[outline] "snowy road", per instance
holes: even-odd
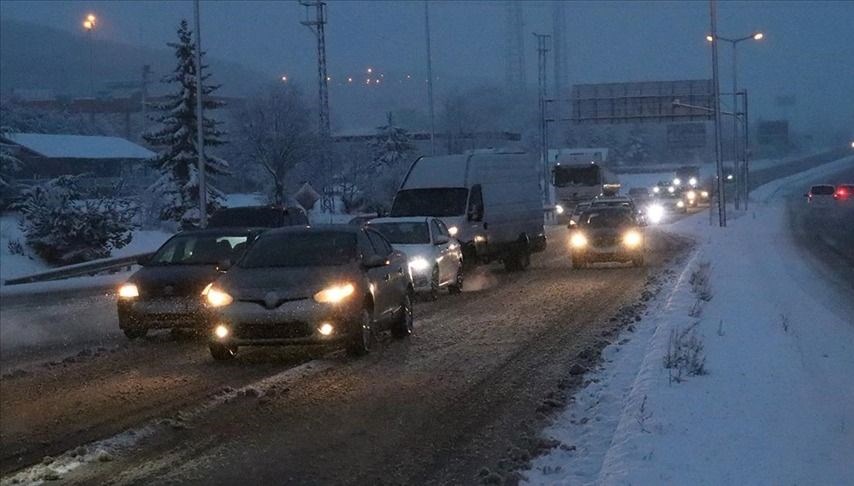
[[[572,272],[566,253],[566,231],[556,227],[547,252],[535,257],[530,271],[509,275],[495,265],[470,278],[468,292],[417,306],[417,334],[407,343],[387,341],[377,353],[356,361],[322,349],[253,349],[230,364],[212,362],[202,342],[162,335],[131,344],[109,337],[100,345],[65,348],[66,358],[47,361],[38,353],[3,360],[3,389],[0,406],[3,452],[0,462],[4,475],[42,461],[43,465],[25,470],[30,479],[58,474],[72,483],[189,481],[194,482],[234,482],[252,476],[256,481],[306,483],[402,482],[471,483],[482,467],[504,475],[546,446],[536,436],[550,412],[563,406],[568,390],[580,384],[580,376],[567,373],[575,365],[590,367],[618,327],[634,321],[640,299],[647,299],[674,273],[665,269],[688,245],[687,241],[653,230],[647,268],[597,268]],[[85,447],[65,455],[61,453],[131,429],[133,433],[106,443],[110,461],[85,462]],[[152,420],[169,417],[168,426],[151,433]],[[114,448],[131,436],[133,447]]]

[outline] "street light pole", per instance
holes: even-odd
[[[430,31],[429,6],[427,0],[424,3],[427,59],[427,82],[430,124],[430,145],[431,155],[435,155],[435,133],[434,110],[433,82],[432,65],[432,57]]]
[[[199,224],[201,228],[205,228],[207,224],[207,213],[206,168],[204,149],[203,100],[202,69],[201,40],[200,25],[199,0],[194,0],[195,40],[196,70],[195,74],[196,82],[196,100],[197,142],[198,168],[199,202],[200,217]]]
[[[83,26],[87,33],[89,48],[89,96],[95,98],[94,79],[95,75],[94,74],[95,59],[94,52],[94,39],[93,32],[96,25],[97,19],[95,15],[90,13],[88,14],[83,22]]]
[[[715,148],[717,181],[718,217],[720,227],[726,227],[726,207],[722,155],[721,132],[720,88],[718,72],[718,42],[712,42],[713,97],[714,101]],[[709,0],[710,12],[710,19],[711,35],[712,39],[717,39],[716,0]]]

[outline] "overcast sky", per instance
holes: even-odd
[[[746,42],[739,46],[739,83],[749,89],[758,114],[770,119],[781,114],[773,102],[775,95],[797,95],[796,113],[804,123],[854,123],[854,1],[771,1],[767,2],[719,2],[720,35],[741,36],[760,29],[767,34],[763,42]],[[664,2],[577,2],[566,3],[569,83],[580,82],[693,79],[710,77],[710,53],[704,38],[709,29],[708,1]],[[305,17],[304,8],[294,1],[202,1],[202,41],[211,56],[237,61],[274,76],[286,73],[292,78],[313,80],[316,75],[314,37],[299,21]],[[424,34],[423,1],[369,2],[331,0],[328,7],[327,41],[330,76],[354,75],[371,66],[391,72],[419,72],[424,67]],[[28,1],[6,0],[0,3],[0,14],[5,18],[16,19],[79,32],[82,19],[90,11],[99,16],[98,37],[159,48],[172,39],[179,18],[193,19],[191,1]],[[430,2],[435,68],[439,74],[473,75],[503,82],[504,2],[490,1],[442,2]],[[551,33],[551,1],[524,2],[528,81],[536,82],[534,31]],[[730,88],[730,49],[721,52],[723,89]]]

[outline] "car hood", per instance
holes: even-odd
[[[393,248],[403,253],[410,259],[417,256],[428,257],[433,254],[433,245],[429,244],[394,244]]]
[[[221,274],[214,265],[156,265],[141,268],[128,280],[137,285],[143,297],[162,297],[199,295],[206,285],[218,278]]]
[[[237,300],[264,300],[266,296],[273,292],[281,299],[290,300],[309,298],[319,291],[331,285],[346,282],[351,282],[357,286],[362,279],[362,275],[357,264],[350,265],[315,267],[273,267],[251,268],[236,267],[231,270],[217,282],[217,286],[229,293]]]

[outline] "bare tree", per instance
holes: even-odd
[[[271,199],[274,204],[284,204],[286,200],[287,177],[290,171],[299,164],[312,156],[317,145],[317,136],[313,129],[311,113],[300,91],[287,85],[277,85],[269,88],[261,95],[248,100],[244,108],[236,111],[238,119],[235,124],[239,127],[238,131],[253,160],[261,166],[272,182]]]

